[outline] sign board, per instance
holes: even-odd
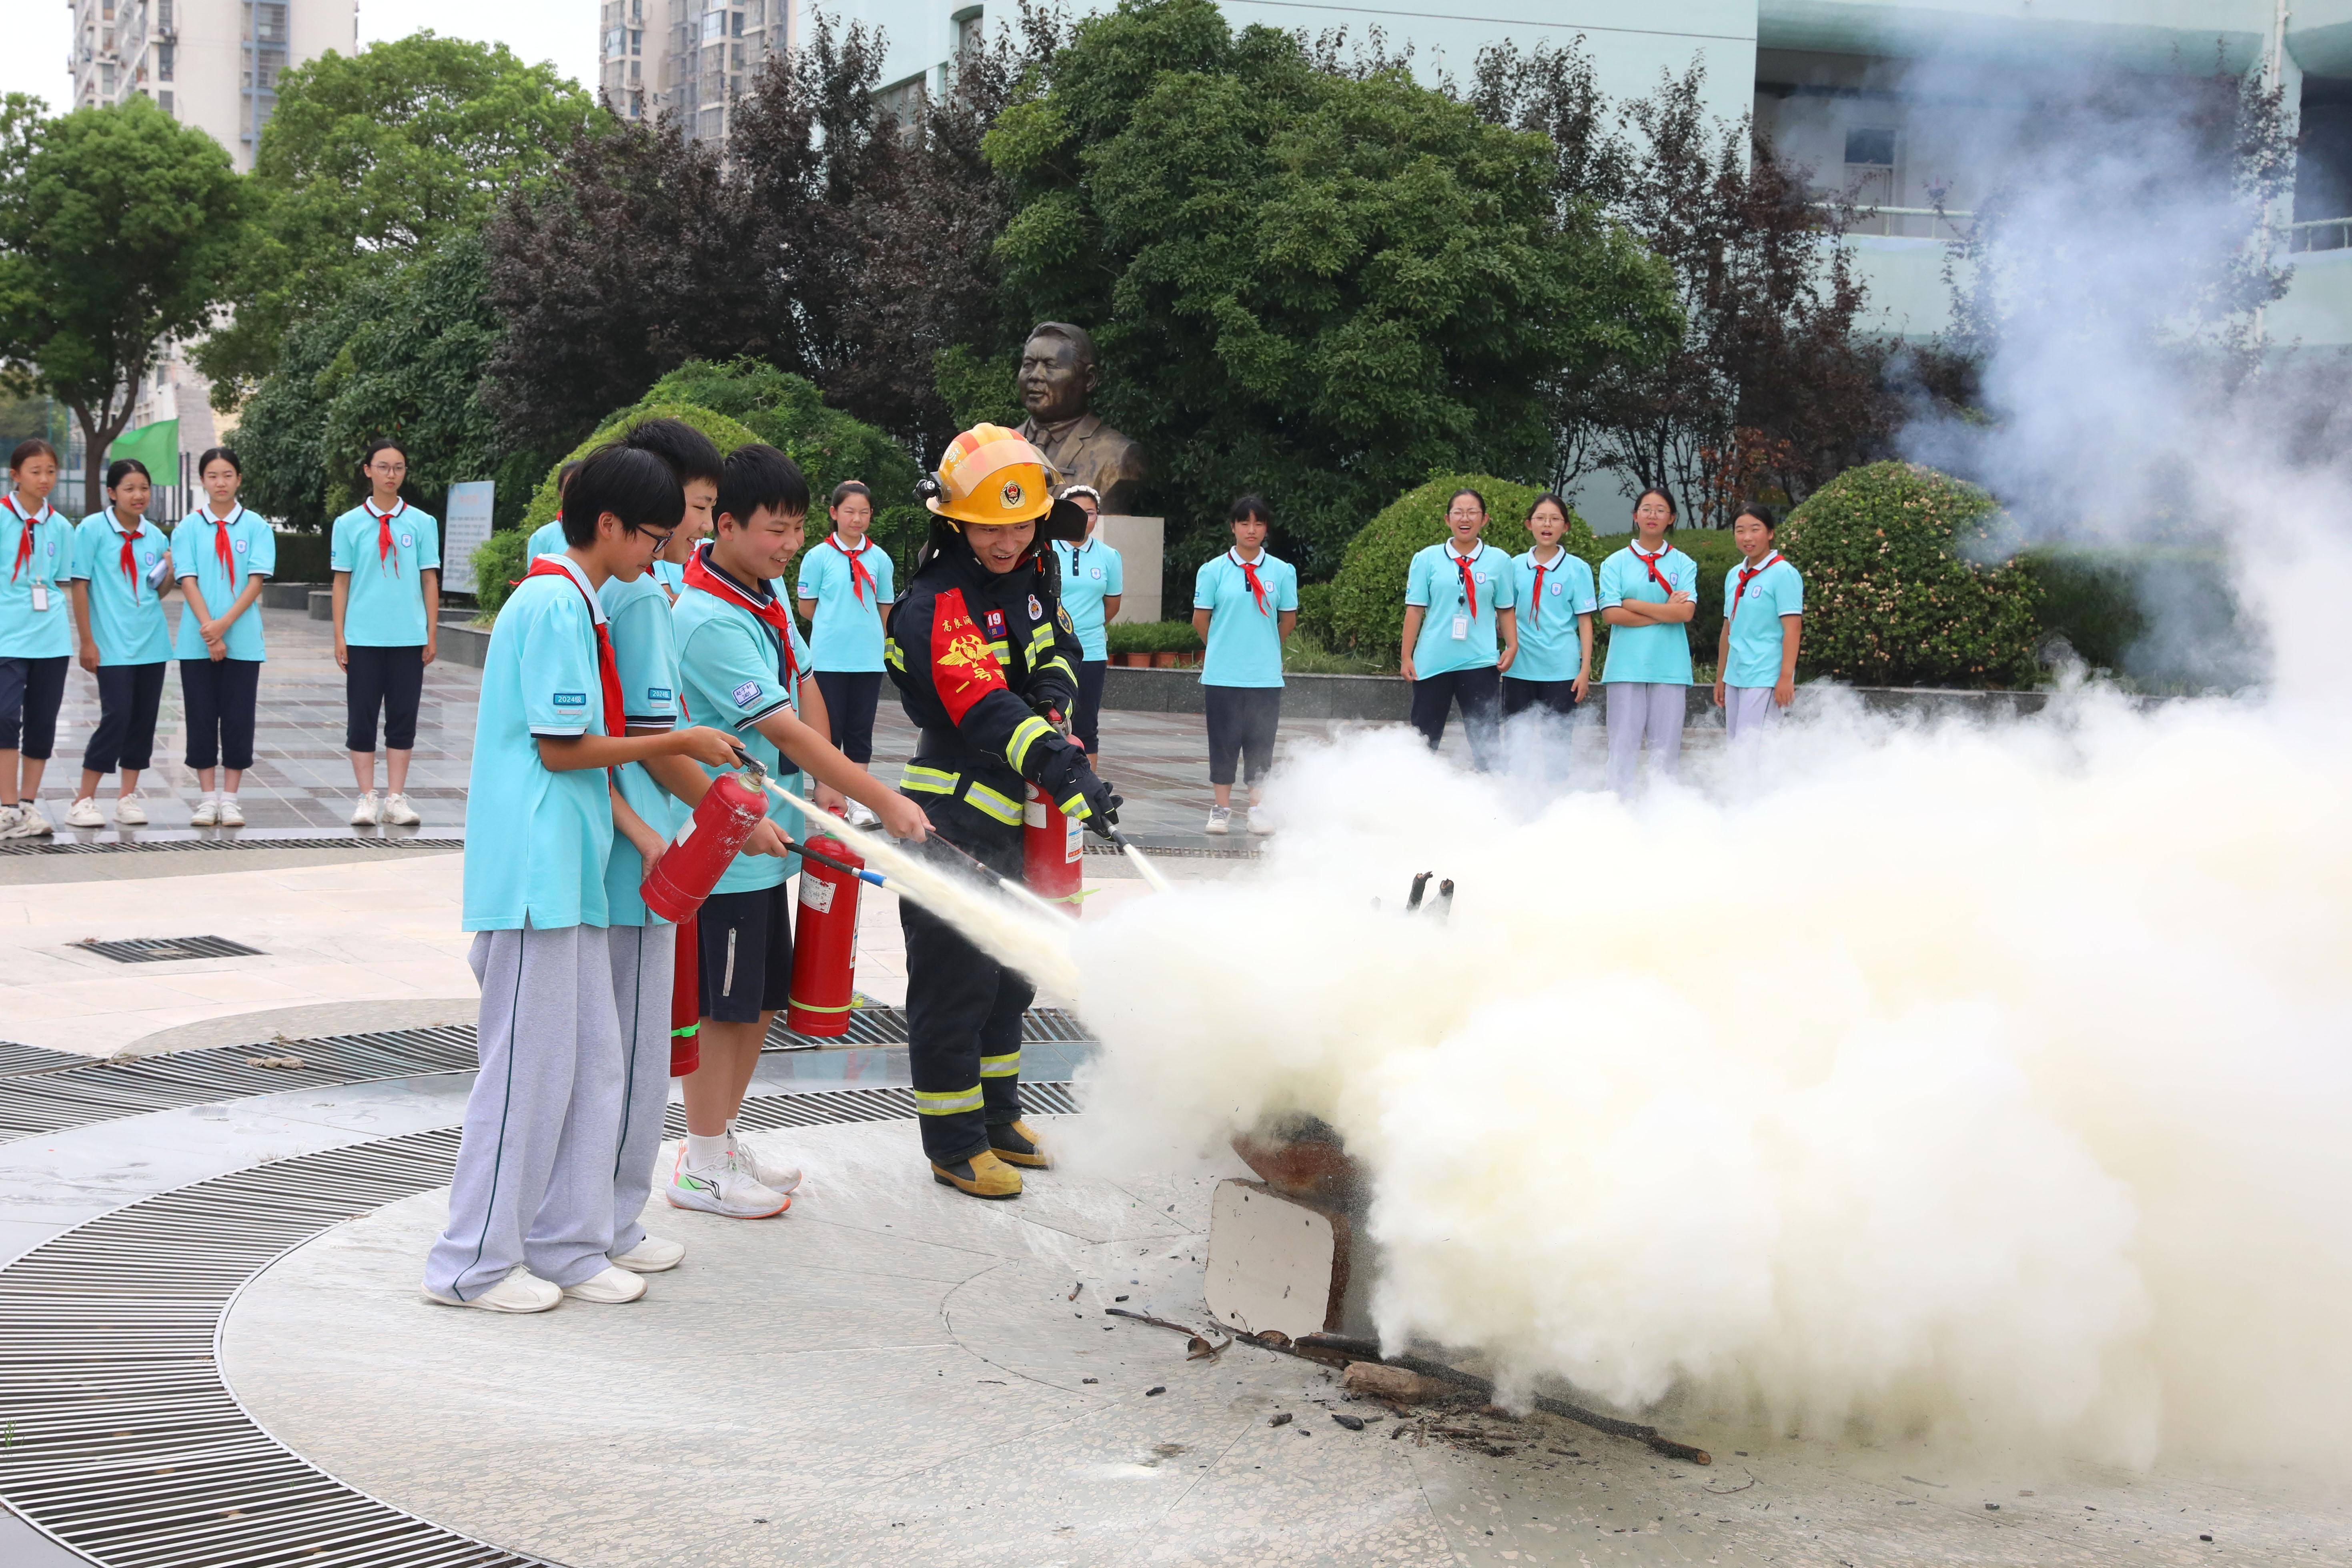
[[[492,531],[493,481],[469,481],[450,484],[446,495],[442,541],[443,583],[449,591],[471,594],[478,592],[471,555],[476,548],[488,539]]]
[[[1097,535],[1104,542],[1120,552],[1125,590],[1118,620],[1128,623],[1159,620],[1162,613],[1161,592],[1164,544],[1164,519],[1106,513],[1098,521]],[[1189,614],[1189,596],[1184,602]]]

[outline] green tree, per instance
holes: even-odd
[[[236,442],[247,466],[246,495],[253,505],[298,527],[315,527],[358,500],[357,463],[369,439],[389,435],[408,443],[409,490],[427,510],[438,510],[449,483],[483,478],[496,480],[501,517],[519,517],[546,458],[540,452],[509,450],[500,421],[478,395],[482,375],[502,325],[487,302],[483,244],[475,234],[458,233],[434,249],[358,282],[332,307],[306,320],[289,336],[280,363],[244,407]]]
[[[87,444],[86,495],[98,495],[107,447],[128,426],[140,382],[169,342],[204,329],[220,302],[220,284],[244,243],[243,195],[226,153],[205,133],[182,126],[143,97],[46,119],[40,100],[13,93],[0,106],[0,361],[68,407]]]
[[[1389,66],[1354,74],[1319,70],[1296,37],[1259,26],[1234,33],[1211,0],[1124,0],[1116,11],[1083,21],[1031,94],[999,115],[983,145],[1013,193],[1016,209],[997,247],[1022,328],[1040,317],[1073,321],[1092,331],[1104,363],[1100,411],[1152,454],[1154,501],[1190,531],[1170,563],[1180,575],[1216,543],[1215,519],[1244,489],[1269,495],[1309,577],[1329,576],[1348,542],[1376,510],[1430,474],[1472,468],[1534,479],[1549,475],[1554,449],[1543,387],[1560,374],[1664,353],[1679,327],[1667,274],[1638,241],[1587,206],[1554,199],[1555,152],[1544,135],[1486,122],[1475,110]]]
[[[232,407],[275,365],[288,330],[364,278],[429,250],[447,236],[479,229],[505,190],[540,182],[576,130],[605,118],[585,91],[545,63],[526,65],[504,47],[437,37],[427,31],[346,56],[331,51],[280,76],[278,102],[257,149],[253,180],[258,224],[235,283],[236,320],[200,346],[196,363],[214,382],[216,406]]]

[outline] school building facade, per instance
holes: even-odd
[[[2000,173],[1985,163],[1976,126],[2044,83],[2054,89],[2095,64],[2156,77],[2267,71],[2301,118],[2294,210],[2278,214],[2277,241],[2295,273],[2287,297],[2264,313],[2271,342],[2352,347],[2352,0],[1484,0],[1465,15],[1415,8],[1416,0],[1352,5],[1297,0],[1220,0],[1232,23],[1362,36],[1375,26],[1426,65],[1465,79],[1487,44],[1582,40],[1611,98],[1638,97],[1697,59],[1705,64],[1712,111],[1728,121],[1750,112],[1778,149],[1812,168],[1823,191],[1860,189],[1878,211],[1852,238],[1879,330],[1920,338],[1938,331],[1948,318],[1943,268],[1951,228]],[[883,28],[888,43],[881,94],[902,112],[951,85],[957,58],[1010,7],[964,0],[830,0],[826,13]],[[735,0],[606,0],[711,14],[748,9]]]

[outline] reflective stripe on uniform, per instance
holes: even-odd
[[[1020,826],[1024,820],[1022,805],[976,780],[966,782],[963,798],[967,804],[1009,826]]]
[[[886,637],[884,655],[887,666],[902,671],[906,668],[901,652],[894,637]]]
[[[1032,746],[1039,740],[1052,733],[1052,727],[1042,718],[1033,715],[1024,719],[1015,729],[1005,745],[1004,753],[1014,772],[1022,772],[1025,757]]]
[[[919,1115],[950,1115],[982,1110],[984,1102],[982,1087],[976,1084],[968,1090],[942,1092],[914,1090]]]
[[[902,771],[901,788],[911,792],[953,795],[961,776],[956,773],[909,763]]]
[[[1005,640],[1000,639],[989,642],[987,646],[999,664],[1009,668],[1012,657],[1009,643]]]
[[[1057,656],[1034,667],[1032,672],[1033,676],[1050,670],[1058,670],[1075,686],[1076,682],[1076,677],[1065,658]]]
[[[1061,803],[1059,808],[1065,816],[1086,819],[1091,816],[1091,811],[1082,794],[1074,794],[1071,797]]]
[[[983,1056],[980,1059],[982,1079],[1019,1076],[1021,1050],[1017,1047],[1008,1054],[998,1056]]]
[[[1055,630],[1050,623],[1040,622],[1033,630],[1028,644],[1031,659],[1034,665],[1039,650],[1052,647],[1055,641]]]

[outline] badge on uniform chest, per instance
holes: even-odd
[[[1044,620],[1042,605],[1037,596],[1033,594],[1027,598],[1027,607],[1029,616],[1033,622]]]
[[[1000,639],[1005,637],[1006,626],[1004,614],[1000,610],[992,608],[984,611],[984,622],[987,634],[992,640]]]

